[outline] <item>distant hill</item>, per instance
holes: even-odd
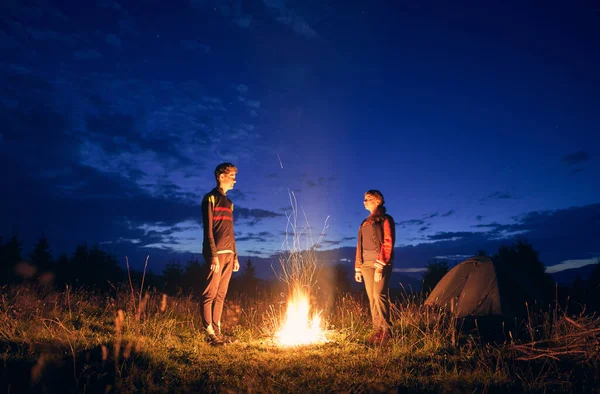
[[[396,289],[403,288],[408,291],[413,291],[417,292],[421,290],[421,280],[405,274],[393,272],[388,286],[392,289]]]
[[[559,285],[564,286],[572,285],[578,275],[583,281],[587,280],[592,271],[597,267],[597,263],[594,264],[590,264],[582,267],[570,269],[565,270],[551,274],[551,276]]]

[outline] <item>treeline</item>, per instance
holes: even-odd
[[[193,258],[182,264],[176,261],[169,261],[160,273],[138,271],[127,269],[112,255],[104,251],[97,245],[79,244],[71,254],[64,253],[55,258],[52,254],[46,237],[42,236],[28,255],[24,254],[22,244],[16,234],[5,240],[0,236],[0,285],[22,283],[31,283],[47,289],[63,289],[68,285],[72,288],[84,287],[101,291],[109,291],[124,285],[140,286],[143,278],[144,288],[153,288],[170,295],[190,295],[197,296],[201,294],[204,280],[210,268],[204,261]],[[537,301],[543,300],[547,304],[556,300],[565,305],[569,304],[574,312],[584,308],[600,311],[600,264],[596,265],[592,273],[586,278],[578,278],[569,286],[558,287],[550,275],[545,273],[545,267],[533,246],[522,240],[501,247],[490,258],[494,261],[498,275],[510,281],[508,297],[515,297],[518,301],[523,299],[523,291],[539,290],[535,297]],[[354,282],[352,267],[342,264],[323,267],[315,273],[316,288],[321,296],[329,297],[338,293],[363,292],[363,286]],[[285,291],[285,284],[278,280],[265,281],[257,277],[255,267],[251,260],[241,261],[241,270],[233,275],[230,284],[230,293],[237,293],[253,297]],[[428,265],[422,280],[421,292],[426,295],[450,269],[448,262],[434,261]],[[392,297],[399,296],[398,292],[407,290],[391,288]],[[475,255],[488,256],[485,251],[478,251]]]
[[[199,259],[191,259],[184,264],[174,261],[168,262],[162,272],[158,274],[151,271],[142,272],[123,267],[114,256],[101,249],[98,244],[90,246],[84,243],[77,246],[71,255],[64,253],[55,258],[50,251],[50,246],[46,237],[42,236],[28,255],[24,253],[22,243],[16,234],[5,240],[0,236],[0,285],[24,283],[35,284],[48,289],[64,289],[67,285],[73,288],[83,287],[100,291],[109,291],[123,285],[139,286],[143,280],[144,288],[154,288],[170,295],[184,294],[201,295],[203,280],[208,273],[209,266]],[[232,277],[230,287],[238,292],[253,296],[265,289],[266,284],[256,276],[256,271],[253,262],[249,259],[241,263],[241,270]]]

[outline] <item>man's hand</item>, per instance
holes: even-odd
[[[362,276],[361,272],[357,271],[355,273],[355,281],[360,283],[361,281],[362,283]]]
[[[379,282],[382,278],[382,270],[381,268],[377,268],[375,271],[374,277],[374,281],[377,282]]]
[[[238,272],[240,268],[240,265],[238,259],[235,259],[234,263],[233,272]]]
[[[216,273],[219,272],[220,268],[219,258],[217,257],[213,257],[210,269]]]

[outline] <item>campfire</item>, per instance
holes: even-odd
[[[286,316],[284,321],[279,331],[275,334],[275,338],[278,343],[283,346],[290,346],[312,344],[326,342],[325,331],[321,329],[321,322],[320,313],[313,312],[311,317],[309,297],[308,293],[300,288],[294,288],[288,301]]]
[[[304,228],[298,228],[296,220],[298,211],[296,198],[294,192],[289,192],[292,214],[287,216],[288,220],[286,228],[286,238],[283,244],[285,252],[280,255],[280,262],[282,271],[278,278],[287,284],[289,291],[286,315],[280,328],[275,334],[274,339],[279,345],[288,346],[314,344],[326,342],[325,331],[321,329],[321,312],[311,311],[310,298],[310,290],[315,282],[314,276],[317,269],[317,261],[314,251],[324,236],[324,232],[327,227],[327,221],[318,241],[313,244],[309,224]],[[305,248],[300,247],[301,238],[310,241]]]

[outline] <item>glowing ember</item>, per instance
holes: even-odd
[[[320,327],[321,321],[319,313],[314,313],[312,319],[309,318],[310,312],[309,299],[308,295],[300,290],[294,290],[291,301],[289,301],[286,315],[286,319],[280,330],[275,335],[279,344],[287,346],[300,345],[323,342],[327,341]]]

